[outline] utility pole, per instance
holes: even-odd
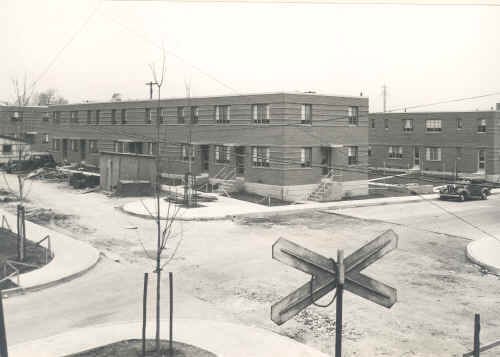
[[[384,84],[382,87],[383,104],[383,110],[384,114],[386,112],[387,96],[387,86]]]
[[[153,85],[157,85],[157,83],[155,82],[150,81],[150,82],[145,83],[145,85],[149,86],[150,94],[150,99],[153,99]]]

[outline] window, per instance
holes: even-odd
[[[55,111],[57,112],[53,112],[52,115],[53,123],[59,124],[60,122],[61,116],[61,112]]]
[[[215,161],[218,163],[228,163],[230,160],[230,147],[228,146],[216,145],[215,148]]]
[[[261,124],[266,124],[270,122],[270,105],[268,104],[253,104],[252,107],[252,118],[254,123]]]
[[[429,132],[441,132],[442,130],[442,124],[440,119],[430,119],[426,120],[426,131]]]
[[[12,113],[11,120],[14,121],[20,120],[20,116],[19,112],[16,111]]]
[[[412,132],[414,128],[413,123],[413,119],[404,119],[403,122],[403,131],[406,132]]]
[[[185,108],[183,107],[177,107],[177,123],[182,124],[185,122]]]
[[[116,117],[116,109],[112,109],[111,112],[111,123],[113,124],[117,124]]]
[[[376,127],[375,123],[376,125],[375,119],[371,118],[373,119],[370,119],[371,128],[375,128]]]
[[[229,123],[230,121],[230,106],[226,105],[218,105],[216,106],[215,107],[215,117],[216,123],[221,124]]]
[[[42,144],[46,144],[49,143],[49,135],[47,133],[43,133],[45,134],[42,134],[41,141]]]
[[[149,108],[145,108],[145,123],[147,124],[151,124],[152,122],[152,116],[151,109]]]
[[[42,121],[44,122],[48,122],[50,118],[49,113],[45,112],[46,113],[43,113],[42,117]]]
[[[456,126],[457,130],[459,130],[463,129],[463,119],[461,118],[457,118],[456,121]]]
[[[389,119],[385,118],[384,121],[384,129],[387,130],[389,129]]]
[[[199,107],[191,107],[191,123],[195,124],[198,123],[199,119]]]
[[[485,133],[486,131],[486,119],[478,119],[477,121],[478,125],[477,130],[478,133]]]
[[[89,152],[92,153],[98,153],[98,144],[97,140],[89,140],[88,142],[89,148]]]
[[[304,167],[312,167],[312,148],[310,147],[304,147],[306,148],[301,148],[301,166]]]
[[[403,156],[403,150],[402,146],[389,146],[388,149],[388,154],[389,158],[397,159],[401,159]]]
[[[143,154],[150,155],[154,155],[156,150],[156,143],[148,142],[144,142],[143,149]]]
[[[426,160],[429,161],[441,161],[441,148],[437,147],[427,147],[426,150]]]
[[[70,122],[73,123],[78,123],[78,112],[76,111],[71,111],[70,114]]]
[[[87,110],[87,116],[86,118],[87,124],[91,124],[91,112],[92,114],[91,110]]]
[[[74,152],[78,152],[79,150],[79,140],[73,139],[71,141],[70,139],[71,150]]]
[[[167,123],[167,113],[168,113],[166,108],[160,108],[159,111],[160,119],[160,123]]]
[[[372,147],[370,146],[368,146],[368,150],[367,154],[368,152],[368,157],[371,157],[372,155]]]
[[[121,124],[126,124],[127,122],[127,111],[126,109],[122,109],[121,111],[120,118]]]
[[[52,139],[52,149],[55,151],[60,151],[61,144],[61,140],[59,139]]]
[[[12,145],[10,144],[3,144],[2,147],[2,152],[5,154],[11,154],[12,152]]]
[[[150,153],[144,151],[145,148],[149,150],[148,145],[152,143],[135,142],[119,141],[118,141],[114,141],[114,151],[120,153],[144,154],[148,154]]]
[[[194,159],[195,157],[195,149],[194,145],[185,144],[181,144],[181,159],[185,161],[188,161],[189,155],[189,151],[191,154],[191,158]],[[219,159],[220,157],[220,150],[219,152]],[[227,149],[229,149],[228,146]]]
[[[301,107],[301,124],[311,124],[312,122],[312,105],[310,104],[302,104]]]
[[[462,147],[456,147],[456,159],[461,159],[462,155]]]
[[[257,147],[252,147],[252,162],[254,167],[269,167],[270,165],[270,150],[268,147],[264,147],[256,146]]]
[[[359,123],[359,117],[358,119],[359,112],[359,108],[356,106],[352,106],[348,107],[348,115],[349,125],[356,125],[356,127]]]
[[[484,172],[485,170],[485,149],[479,149],[478,154],[478,171],[480,172]]]
[[[348,165],[351,165],[358,164],[358,147],[356,146],[349,146],[348,149]]]
[[[100,110],[96,110],[95,113],[95,124],[100,124]]]

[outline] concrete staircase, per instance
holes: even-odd
[[[327,201],[329,196],[330,188],[332,187],[333,183],[332,181],[328,181],[324,180],[326,181],[321,181],[319,185],[316,187],[314,191],[310,193],[307,199],[311,201],[316,201],[320,202]]]
[[[232,168],[227,166],[225,166],[210,180],[214,183],[219,184],[218,192],[227,196],[230,196],[230,193],[234,191],[237,183],[236,176],[236,168]]]
[[[321,181],[317,187],[307,196],[307,200],[314,201],[323,202],[332,200],[332,193],[333,187],[336,182],[334,181],[334,177],[342,176],[336,174],[332,168],[328,173]]]

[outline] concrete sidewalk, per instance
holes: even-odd
[[[327,357],[326,355],[308,346],[270,331],[258,328],[224,322],[188,319],[175,319],[173,336],[175,341],[181,342],[197,346],[213,353],[220,357],[273,357],[277,356],[298,357]],[[132,323],[124,323],[101,325],[84,328],[74,329],[62,334],[13,346],[9,350],[9,356],[16,357],[29,357],[33,356],[42,357],[67,355],[105,345],[122,340],[140,338],[141,323],[136,322]],[[163,338],[168,335],[168,321],[162,321],[161,328]],[[147,338],[154,338],[154,327],[151,323],[147,329]]]
[[[94,266],[99,261],[99,252],[94,248],[87,244],[28,221],[26,221],[26,227],[27,239],[36,242],[49,235],[51,240],[51,246],[54,257],[48,264],[38,269],[19,275],[19,287],[3,290],[2,293],[8,296],[17,294],[32,290],[36,290],[50,286],[76,277],[82,274]],[[15,229],[17,220],[15,216],[0,209],[0,216],[5,216],[11,228]],[[17,280],[15,277],[10,280],[17,284]],[[46,247],[47,241],[41,244]]]
[[[469,259],[473,262],[483,267],[493,274],[500,275],[500,240],[495,239],[491,237],[487,237],[472,242],[467,245],[466,250],[466,254]]]
[[[245,201],[235,199],[223,196],[218,196],[218,200],[213,202],[202,202],[203,207],[191,208],[180,208],[177,218],[179,220],[216,220],[229,219],[244,216],[254,216],[282,214],[319,209],[340,209],[404,203],[419,202],[425,199],[434,199],[439,196],[436,194],[427,194],[429,195],[415,196],[389,197],[368,199],[352,200],[329,202],[306,202],[283,206],[278,206],[270,207]],[[147,218],[151,218],[151,214],[156,215],[156,199],[148,198],[146,199],[137,201],[126,204],[121,207],[123,211],[130,214]],[[166,218],[168,203],[162,199],[160,208],[162,220]]]

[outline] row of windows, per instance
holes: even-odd
[[[425,156],[427,161],[442,161],[442,147],[425,147]],[[388,146],[388,150],[387,154],[389,158],[395,159],[399,159],[403,158],[403,146]],[[480,168],[484,168],[486,149],[478,149],[478,155]],[[459,159],[462,157],[462,153],[463,151],[462,147],[456,147],[456,158]],[[368,151],[369,156],[373,155],[372,154],[372,150],[370,145]]]
[[[85,111],[70,111],[70,123],[79,123],[84,120],[87,124],[100,124],[102,119],[101,110],[87,110]],[[257,124],[269,124],[271,120],[271,115],[270,104],[253,104],[251,107],[251,117],[253,122]],[[195,106],[179,106],[177,109],[177,123],[182,124],[189,122],[195,124],[199,122],[199,107]],[[213,113],[214,121],[218,124],[227,124],[231,122],[231,105],[215,105]],[[156,109],[150,108],[144,108],[144,122],[151,125],[153,121],[153,113],[156,111],[160,123],[166,123],[167,109],[163,108]],[[111,109],[111,124],[127,124],[127,109]],[[312,104],[301,104],[300,124],[311,124],[313,120],[312,109]],[[347,112],[347,118],[349,125],[359,125],[359,108],[356,106],[349,106]],[[56,111],[51,113],[52,121],[57,124],[61,123],[61,111]],[[49,116],[47,112],[43,117],[43,121],[49,121]]]
[[[98,142],[99,141],[95,140],[68,139],[65,144],[64,150],[69,150],[73,152],[81,152],[98,153]],[[61,151],[63,148],[63,139],[57,138],[52,139],[52,151]],[[47,143],[48,141],[48,136],[46,133],[47,137]]]
[[[261,146],[251,146],[252,163],[254,167],[270,167],[270,148]],[[229,163],[231,160],[231,147],[222,145],[214,145],[214,158],[216,163]],[[300,163],[301,167],[312,167],[312,147],[304,147],[300,149]],[[182,160],[187,161],[189,157],[189,152],[191,152],[191,158],[196,158],[196,148],[192,145],[182,144],[180,148],[180,156]],[[352,146],[348,148],[348,165],[358,164],[358,146]]]
[[[425,122],[425,128],[426,132],[442,132],[442,119],[426,119]],[[403,132],[414,132],[414,119],[402,119],[402,128]],[[477,132],[482,133],[486,132],[487,128],[487,123],[486,119],[477,119]],[[461,118],[456,118],[456,130],[463,130],[464,126],[463,119]],[[389,119],[385,117],[384,122],[384,129],[389,130]],[[376,119],[370,119],[370,124],[371,128],[376,128]]]

